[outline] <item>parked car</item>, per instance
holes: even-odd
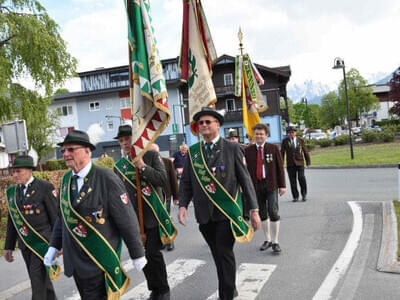
[[[381,127],[377,126],[370,126],[372,127],[368,127],[364,130],[370,130],[380,132],[382,131]]]
[[[327,135],[325,133],[321,132],[313,132],[305,134],[305,138],[308,139],[313,139],[317,140],[322,139],[327,139]]]

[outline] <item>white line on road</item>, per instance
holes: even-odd
[[[363,231],[360,242],[360,246],[357,250],[356,254],[348,272],[347,273],[342,286],[340,290],[336,299],[339,300],[354,299],[354,296],[358,288],[367,261],[371,243],[373,238],[374,220],[374,214],[367,214],[365,217],[365,223]]]
[[[268,280],[275,269],[277,265],[267,264],[256,264],[244,263],[240,265],[237,275],[237,282],[236,286],[238,291],[239,296],[234,300],[252,300],[256,298],[260,291]],[[214,294],[207,298],[207,300],[213,300],[218,299],[218,290]]]
[[[172,263],[167,266],[168,279],[169,285],[171,290],[190,276],[201,266],[205,265],[206,262],[202,260],[192,259],[177,259]],[[150,293],[147,288],[147,283],[148,282],[144,281],[123,295],[121,299],[133,299],[137,300],[148,299]]]
[[[359,244],[360,238],[362,231],[363,221],[361,208],[359,204],[354,202],[348,202],[353,214],[353,224],[352,231],[349,237],[343,250],[315,295],[314,294],[313,300],[321,300],[330,299],[332,293],[340,278],[340,277],[344,275],[350,263]]]

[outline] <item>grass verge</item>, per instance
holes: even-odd
[[[390,143],[372,144],[359,144],[353,145],[354,159],[350,158],[350,145],[336,146],[332,146],[325,148],[317,148],[310,152],[311,158],[311,165],[317,166],[320,165],[348,165],[371,164],[381,164],[400,163],[400,141]]]
[[[397,253],[398,257],[398,260],[400,260],[400,202],[396,200],[393,201],[393,202],[397,219],[397,225],[398,243],[398,249]]]

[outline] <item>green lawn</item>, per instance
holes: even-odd
[[[311,158],[311,165],[347,165],[370,164],[377,164],[400,163],[400,141],[396,141],[391,143],[371,144],[359,144],[353,145],[354,159],[351,161],[350,154],[350,145],[338,146],[332,146],[324,148],[317,147],[310,152]]]
[[[397,219],[397,224],[398,242],[398,260],[400,257],[400,205],[399,201],[395,200],[393,202],[395,209],[395,211]]]

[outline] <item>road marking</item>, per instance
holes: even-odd
[[[371,243],[373,238],[374,220],[374,214],[367,214],[365,217],[365,223],[359,247],[352,263],[349,270],[346,275],[341,288],[336,299],[339,300],[354,299],[354,296],[358,288],[367,261]]]
[[[330,299],[333,291],[339,280],[345,273],[350,263],[359,244],[362,231],[363,222],[361,206],[357,203],[351,201],[346,203],[348,203],[352,211],[353,215],[353,224],[352,231],[341,254],[331,269],[327,276],[314,296],[312,300],[321,300]]]
[[[196,269],[206,264],[206,262],[202,260],[192,259],[177,259],[172,263],[167,266],[168,280],[169,285],[171,290],[187,278],[195,273]],[[150,293],[147,288],[147,283],[148,282],[144,281],[123,295],[121,299],[133,299],[135,300],[148,299]]]
[[[263,287],[270,277],[272,273],[275,269],[277,265],[267,264],[258,264],[242,263],[239,268],[237,274],[236,286],[238,291],[239,296],[234,299],[237,300],[252,300],[256,298]],[[206,300],[214,300],[218,299],[218,290],[213,294]]]

